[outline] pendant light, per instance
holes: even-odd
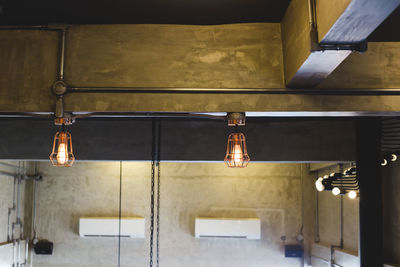
[[[238,132],[238,126],[242,126],[245,125],[245,113],[228,113],[228,126],[235,126],[236,129],[235,132],[230,134],[228,138],[226,155],[224,161],[227,167],[234,168],[243,168],[247,166],[250,160],[250,158],[247,152],[246,140],[243,133]]]
[[[52,152],[49,157],[54,167],[55,166],[59,166],[68,167],[72,166],[75,159],[73,152],[72,145],[72,141],[71,134],[67,131],[64,130],[64,124],[62,124],[62,129],[55,134],[53,144]]]

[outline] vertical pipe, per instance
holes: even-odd
[[[344,247],[344,202],[343,195],[341,195],[340,198],[340,212],[341,210],[340,219],[340,226],[341,224],[340,233],[340,244],[339,246],[342,250]]]
[[[66,29],[62,29],[61,34],[59,58],[59,80],[64,80],[64,76],[65,60],[65,54],[66,38],[66,34],[67,30]]]
[[[8,233],[7,240],[8,242],[12,240],[11,238],[12,234],[10,224],[11,226],[11,219],[12,211],[15,211],[16,206],[15,202],[17,201],[15,200],[16,196],[15,192],[16,190],[16,186],[17,180],[15,176],[14,176],[13,193],[13,202],[12,207],[8,209]]]
[[[340,200],[340,244],[339,246],[342,250],[344,247],[344,197],[341,193]],[[344,172],[343,164],[339,164],[339,172],[342,173]]]
[[[320,242],[319,225],[319,192],[318,190],[314,190],[316,191],[315,196],[316,200],[315,215],[316,225],[316,229],[315,242],[318,243]],[[317,173],[318,175],[319,178],[319,173]]]
[[[377,117],[359,117],[356,123],[356,143],[357,175],[359,179],[359,191],[360,195],[359,202],[360,242],[360,267],[379,266],[383,266],[383,221],[382,186],[380,165],[381,149],[380,145],[381,135],[381,118]]]

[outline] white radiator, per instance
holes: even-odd
[[[84,217],[80,218],[79,225],[79,235],[82,237],[117,237],[119,234],[119,218],[94,218]],[[138,238],[145,238],[145,219],[141,217],[132,217],[126,218],[126,217],[121,219],[121,237]]]
[[[236,219],[216,218],[195,218],[195,237],[198,238],[212,237],[227,238],[234,238],[257,239],[261,239],[261,223],[259,218],[240,218]]]

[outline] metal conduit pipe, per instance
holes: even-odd
[[[179,93],[226,94],[255,94],[288,95],[319,95],[323,96],[327,95],[346,96],[367,96],[390,95],[400,95],[400,88],[390,89],[339,89],[310,89],[306,88],[302,89],[291,89],[285,88],[279,89],[257,88],[184,88],[162,87],[74,87],[67,87],[67,93],[169,93],[167,94]]]
[[[331,266],[335,266],[334,259],[334,255],[335,249],[343,249],[344,247],[344,225],[343,206],[343,195],[341,195],[340,202],[340,244],[338,245],[332,245],[331,248],[331,257],[330,262]],[[343,173],[343,164],[339,164],[339,172],[342,173]]]
[[[19,166],[15,165],[8,163],[4,162],[0,162],[0,165],[13,168],[19,168],[17,167]]]
[[[15,267],[16,265],[16,255],[15,251],[16,247],[16,242],[17,241],[13,240],[13,250],[12,248],[13,252],[13,258],[12,256],[13,260],[12,266]]]
[[[319,192],[318,190],[314,190],[316,191],[315,196],[316,200],[315,211],[316,228],[315,243],[319,243],[320,242],[319,227]],[[319,177],[319,172],[318,175]]]
[[[16,188],[16,184],[17,180],[15,176],[14,175],[13,192],[13,202],[12,207],[8,209],[8,223],[7,228],[8,226],[7,233],[8,231],[7,240],[8,242],[12,240],[11,235],[12,237],[11,226],[10,228],[11,220],[12,211],[15,211],[16,207],[16,196],[15,192]]]
[[[0,170],[0,175],[12,177],[16,176],[15,175],[15,174],[7,172],[1,171]]]

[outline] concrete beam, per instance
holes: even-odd
[[[214,26],[140,25],[74,26],[68,34],[65,78],[68,83],[74,86],[165,87],[282,89],[284,87],[281,39],[279,24],[242,24]],[[111,93],[72,93],[65,97],[66,111],[81,112],[146,112],[150,111],[171,112],[216,112],[239,111],[267,112],[267,116],[276,116],[277,112],[288,112],[296,115],[306,112],[327,112],[336,111],[338,116],[376,113],[383,115],[399,111],[400,96],[341,96],[258,94],[202,94],[132,93],[121,94]],[[50,89],[56,78],[59,37],[56,32],[36,31],[7,31],[1,30],[0,38],[0,112],[55,112],[55,98]],[[343,86],[339,83],[331,82],[341,88],[357,87],[362,79],[369,82],[361,83],[366,86],[372,84],[377,88],[393,88],[400,87],[397,77],[399,67],[395,59],[400,51],[393,44],[390,50],[383,46],[373,50],[372,57],[365,53],[365,58],[371,59],[373,63],[369,64],[357,56],[357,68],[348,67],[339,80],[350,81]],[[374,75],[373,80],[385,79],[385,83],[369,83],[371,79],[370,75]],[[352,83],[352,77],[358,77],[358,73],[366,73]],[[301,53],[293,53],[293,60]],[[356,75],[348,75],[349,71],[356,72]],[[379,57],[382,52],[385,56]]]
[[[324,120],[310,119],[253,119],[249,118],[246,126],[239,129],[246,134],[248,150],[252,161],[306,162],[313,161],[351,161],[355,159],[355,125],[352,119],[328,119]],[[74,150],[77,160],[151,160],[151,120],[137,119],[81,119],[68,128],[72,135]],[[189,120],[179,120],[163,119],[161,123],[161,160],[188,161],[218,161],[222,162],[226,152],[226,143],[228,134],[234,130],[226,125],[225,121]],[[34,120],[24,119],[15,120],[7,119],[0,119],[0,159],[29,159],[48,160],[53,140],[53,135],[57,130],[52,121],[38,119]]]
[[[342,0],[338,1],[320,0],[321,1],[316,1],[317,7],[318,38],[322,44],[330,44],[343,43],[347,44],[352,43],[358,43],[364,41],[400,4],[400,0]],[[327,19],[332,12],[340,15],[335,19]]]
[[[316,10],[316,16],[318,28],[318,32],[313,31],[312,22],[310,18],[309,0],[295,0],[291,2],[282,22],[282,33],[284,56],[286,86],[293,88],[300,88],[315,87],[328,76],[351,54],[351,50],[325,50],[318,46],[318,39],[320,45],[341,44],[356,44],[365,41],[370,34],[381,24],[400,3],[400,0],[371,1],[365,0],[317,1]]]
[[[354,88],[400,88],[400,42],[370,42],[368,45],[368,51],[362,54],[356,53],[351,54],[331,75],[318,85],[319,88],[346,88],[350,86]]]

